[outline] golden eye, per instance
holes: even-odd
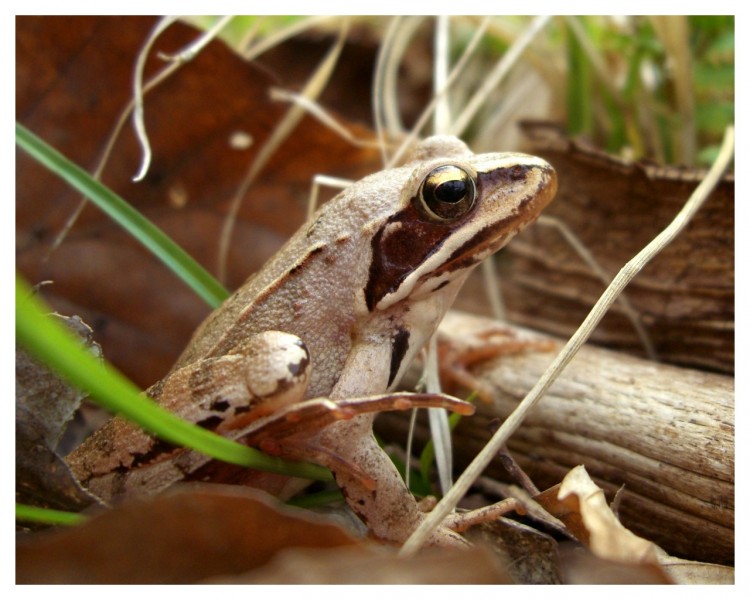
[[[420,188],[418,197],[422,211],[429,219],[441,221],[456,219],[466,214],[473,207],[476,197],[476,186],[473,178],[462,168],[452,165],[446,165],[434,169],[425,177]]]

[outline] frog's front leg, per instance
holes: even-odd
[[[367,485],[366,481],[346,470],[337,470],[335,465],[327,465],[334,473],[336,481],[350,507],[362,520],[375,538],[401,545],[425,517],[414,497],[408,489],[392,461],[376,441],[372,432],[373,415],[361,415],[349,421],[342,421],[330,425],[321,436],[321,442],[333,453],[345,457],[367,475],[374,485]],[[428,545],[467,547],[469,542],[446,527],[441,527],[429,538]]]
[[[335,465],[329,465],[349,506],[364,522],[375,537],[396,544],[402,544],[422,521],[424,515],[390,458],[377,443],[372,432],[373,414],[359,415],[348,421],[340,421],[327,426],[320,434],[320,443],[333,454],[343,457],[367,475],[374,485],[367,485],[367,480],[356,476],[347,470],[337,470]],[[392,344],[384,343],[375,336],[370,341],[362,340],[350,353],[343,373],[331,395],[333,399],[351,397],[362,393],[362,388],[371,385],[386,390],[392,367]],[[444,526],[433,533],[427,544],[456,547],[467,547],[468,541]]]

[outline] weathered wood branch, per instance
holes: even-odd
[[[731,565],[734,551],[734,393],[732,377],[665,365],[593,347],[584,347],[508,443],[512,454],[541,490],[558,483],[569,469],[581,463],[610,497],[624,484],[619,513],[625,525],[677,556]],[[458,469],[468,464],[491,435],[491,421],[506,418],[537,380],[563,344],[557,340],[552,351],[528,350],[494,359],[474,368],[473,373],[492,388],[494,398],[490,404],[478,402],[478,414],[461,422],[453,439]],[[453,314],[440,329],[457,340],[478,332],[496,330],[501,325],[488,319]],[[498,459],[485,474],[500,479],[508,478]],[[405,428],[394,416],[381,416],[381,427]],[[513,330],[517,336],[529,338],[528,332]],[[422,427],[419,435],[427,436],[426,428]]]

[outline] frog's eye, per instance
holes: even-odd
[[[424,179],[419,190],[418,199],[419,207],[429,219],[439,221],[452,220],[460,217],[467,213],[473,206],[476,198],[476,185],[474,180],[468,172],[458,166],[448,165],[435,168]]]

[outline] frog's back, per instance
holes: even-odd
[[[377,227],[383,216],[391,212],[386,200],[398,195],[400,186],[395,182],[405,177],[403,168],[385,172],[396,176],[383,178],[381,173],[366,178],[355,184],[324,205],[257,273],[253,275],[201,324],[173,369],[179,368],[202,358],[226,354],[243,339],[266,330],[279,330],[298,335],[307,344],[315,363],[328,362],[328,370],[334,370],[348,348],[349,331],[356,316],[355,297],[362,289],[357,283],[367,279],[371,252],[370,238],[361,231]],[[327,345],[335,345],[338,349],[333,351]]]

